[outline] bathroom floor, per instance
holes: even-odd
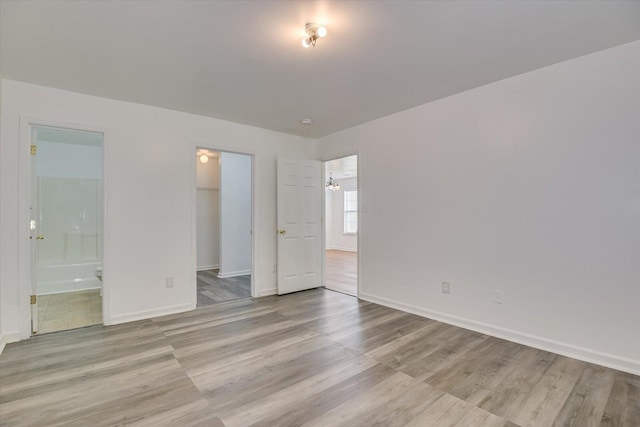
[[[94,290],[90,290],[38,296],[38,313],[39,325],[37,333],[40,334],[83,327],[102,323],[102,301],[99,288]]]

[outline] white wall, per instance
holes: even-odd
[[[329,159],[359,151],[361,298],[373,300],[521,342],[640,373],[640,185],[640,40],[510,78],[370,122],[320,139],[317,143],[318,158]],[[502,289],[504,304],[492,303],[492,290]],[[441,281],[450,281],[452,294],[441,294]]]
[[[5,316],[8,315],[7,311],[3,309],[3,300],[6,301],[6,297],[4,296],[6,292],[3,288],[2,283],[2,272],[4,269],[4,259],[0,248],[0,352],[1,354],[8,340],[14,341],[18,338],[17,336],[9,337],[5,331],[8,324],[5,320]],[[3,80],[0,74],[0,132],[1,132],[3,112],[2,93],[3,95]],[[4,197],[0,197],[0,224],[3,224],[4,212],[7,206],[4,201]],[[2,191],[4,187],[4,180],[0,169],[0,195],[5,195]],[[1,143],[0,146],[0,167],[2,166],[1,160],[4,156],[4,151]],[[0,242],[4,240],[3,228],[0,225]],[[17,330],[13,333],[17,334]]]
[[[158,108],[106,99],[3,79],[0,147],[2,154],[0,161],[2,212],[0,255],[3,265],[0,277],[2,300],[3,332],[20,332],[18,251],[18,232],[25,218],[18,218],[18,180],[20,117],[70,124],[87,125],[105,129],[104,155],[106,164],[104,180],[108,214],[105,220],[104,280],[107,309],[105,323],[110,324],[195,308],[196,241],[195,236],[195,178],[192,174],[194,145],[255,154],[256,188],[256,227],[254,234],[257,247],[255,262],[255,284],[258,294],[275,293],[276,216],[275,201],[276,159],[277,155],[310,158],[314,147],[307,139],[209,118]],[[165,277],[174,277],[174,288],[165,288]]]
[[[103,208],[102,197],[102,181],[93,179],[49,177],[38,177],[38,185],[39,197],[37,234],[44,236],[44,240],[37,242],[37,263],[38,267],[49,265],[68,265],[89,262],[101,262],[102,256],[103,229],[101,220]],[[47,280],[37,274],[38,285]],[[77,278],[72,276],[68,280]],[[38,294],[42,290],[39,286]]]
[[[357,252],[357,234],[344,234],[344,190],[357,190],[357,178],[338,179],[341,189],[336,191],[325,191],[326,244],[326,249],[335,249],[347,251]]]
[[[197,187],[196,196],[197,200],[196,227],[197,249],[197,270],[206,270],[219,267],[220,261],[219,255],[220,247],[220,225],[219,162],[219,157],[211,157],[207,163],[200,162],[198,157],[196,161],[196,165],[197,177],[196,176]]]
[[[63,143],[41,140],[39,135],[37,143],[38,149],[37,156],[32,158],[35,162],[38,181],[40,223],[38,225],[39,234],[44,235],[45,239],[38,243],[38,265],[49,264],[72,264],[86,262],[101,262],[103,237],[102,216],[103,209],[102,196],[102,147],[68,143]],[[84,289],[78,287],[72,281],[80,277],[73,274],[69,277],[67,283],[59,287],[57,283],[53,288],[47,279],[49,275],[38,272],[38,293],[43,294]],[[89,277],[94,277],[94,270]],[[73,269],[66,269],[71,273]]]
[[[251,156],[224,152],[220,156],[220,220],[221,224],[220,237],[220,264],[219,277],[223,278],[249,274],[251,270],[252,253],[251,246],[251,164]]]

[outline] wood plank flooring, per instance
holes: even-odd
[[[197,272],[197,307],[202,307],[217,303],[224,302],[251,297],[251,275],[247,275],[228,278],[218,278],[218,269]]]
[[[357,295],[357,253],[353,252],[336,250],[327,250],[325,253],[325,288],[355,296]]]
[[[547,426],[640,426],[640,377],[534,349],[370,303],[322,288],[278,297],[252,298],[217,304],[185,313],[109,327],[97,326],[45,335],[8,345],[0,358],[0,423],[4,426],[328,426],[484,426],[488,427]]]

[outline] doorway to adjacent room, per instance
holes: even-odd
[[[325,288],[354,296],[358,295],[358,172],[358,160],[357,155],[353,155],[324,162],[325,174],[325,271]]]

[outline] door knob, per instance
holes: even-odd
[[[40,235],[39,234],[36,238],[36,240],[44,240],[44,236]]]
[[[286,232],[286,230],[282,229],[281,228],[278,232],[280,233],[278,234],[284,235]]]

